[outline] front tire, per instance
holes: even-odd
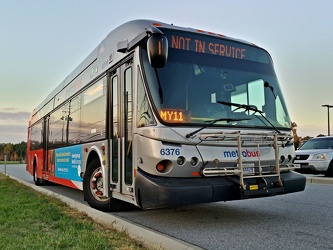
[[[90,162],[84,175],[83,182],[83,190],[85,199],[91,207],[103,211],[109,211],[110,209],[110,198],[107,198],[103,192],[103,185],[104,187],[102,168],[99,159],[98,160],[97,158]]]

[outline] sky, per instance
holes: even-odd
[[[0,143],[17,143],[27,140],[27,129],[30,112],[61,82],[65,79],[94,48],[115,28],[125,22],[135,19],[151,19],[180,26],[196,28],[246,40],[266,49],[272,56],[279,81],[282,87],[292,121],[298,125],[297,132],[300,137],[328,134],[328,111],[322,105],[326,104],[333,105],[333,0],[270,0],[212,0],[208,1],[188,0],[171,0],[165,1],[141,0],[9,0],[0,0]],[[333,132],[333,119],[331,123]]]

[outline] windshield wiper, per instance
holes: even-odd
[[[204,129],[214,124],[219,121],[225,121],[229,123],[229,122],[236,121],[250,120],[253,118],[222,118],[214,120],[213,120],[208,123],[202,127],[188,134],[186,134],[186,138],[188,138],[194,135]],[[209,122],[207,121],[206,121],[204,122]]]
[[[243,108],[242,109],[246,110],[244,111],[254,111],[254,115],[255,113],[259,113],[271,126],[278,134],[282,134],[281,133],[267,118],[263,115],[264,112],[258,109],[255,105],[251,105],[241,104],[229,102],[222,101],[218,101],[216,102],[224,105],[237,107],[237,109]],[[260,120],[262,120],[258,118],[260,117],[256,117]]]

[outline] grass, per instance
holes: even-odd
[[[0,161],[0,165],[4,165],[6,162],[7,165],[14,164],[22,164],[22,162],[18,161],[5,161],[7,162],[3,161]]]
[[[124,232],[119,232],[113,229],[104,227],[96,223],[85,214],[75,210],[55,198],[41,194],[19,183],[0,173],[0,249],[102,249],[115,249],[119,250],[146,249],[136,241],[132,239]]]

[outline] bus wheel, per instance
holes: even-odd
[[[39,186],[44,185],[44,180],[41,179],[37,177],[37,172],[36,167],[34,167],[34,171],[33,180],[36,186]]]
[[[102,170],[99,159],[94,159],[88,166],[83,179],[83,186],[84,196],[89,205],[94,208],[103,211],[109,211],[110,203],[110,198],[105,197],[103,193],[103,184],[104,186],[103,179]]]

